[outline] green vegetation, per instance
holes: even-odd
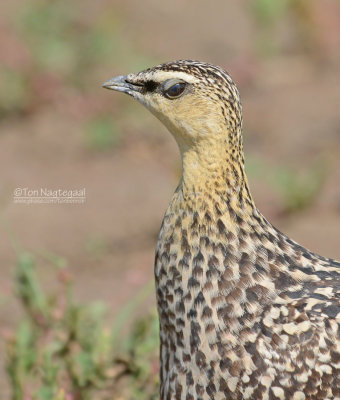
[[[112,76],[117,72],[114,67],[119,59],[119,70],[134,71],[153,64],[157,61],[147,58],[134,48],[130,41],[124,39],[123,28],[123,19],[114,3],[94,8],[95,18],[88,20],[88,16],[84,14],[83,5],[69,2],[48,2],[41,0],[33,0],[21,5],[10,17],[11,30],[14,42],[18,47],[0,66],[0,117],[4,120],[11,118],[26,118],[33,114],[42,112],[50,106],[59,106],[63,103],[72,105],[64,110],[73,119],[76,112],[76,123],[84,134],[83,146],[90,151],[114,150],[120,143],[121,133],[119,123],[122,112],[106,102],[98,103],[98,93],[102,81],[111,77],[106,71],[112,70]]]
[[[142,300],[149,295],[152,286],[146,287],[127,304],[116,317],[113,327],[109,329],[105,320],[106,308],[104,304],[97,302],[82,305],[75,302],[72,295],[72,280],[63,259],[56,257],[46,257],[55,265],[58,287],[53,294],[47,294],[38,281],[35,258],[30,254],[22,254],[19,258],[15,272],[16,291],[23,308],[23,315],[15,333],[7,344],[7,371],[11,384],[13,400],[23,400],[29,397],[35,400],[88,400],[122,399],[145,400],[156,399],[158,392],[158,320],[155,312],[138,319],[130,326],[131,320]],[[52,264],[44,261],[44,266]]]
[[[325,170],[318,167],[312,166],[310,170],[297,173],[291,169],[285,168],[277,169],[274,174],[270,178],[272,183],[280,193],[283,201],[285,211],[289,213],[301,211],[312,205],[321,191],[326,175]]]
[[[297,48],[302,52],[308,50],[314,51],[319,44],[317,38],[317,27],[313,18],[313,3],[307,0],[251,0],[250,5],[251,14],[256,22],[258,27],[257,47],[259,54],[263,56],[277,54],[282,51],[282,37],[280,45],[280,40],[273,40],[273,36],[280,37],[280,26],[282,22],[291,24],[294,37],[293,46],[289,43],[288,47]]]
[[[87,122],[85,129],[86,135],[86,140],[89,148],[97,150],[103,150],[117,146],[119,143],[121,138],[121,134],[120,129],[116,122],[112,120],[112,118],[108,116],[99,116]]]
[[[253,0],[251,3],[253,14],[259,22],[268,26],[274,24],[287,10],[290,0],[278,0],[274,1],[268,0]]]
[[[259,160],[249,159],[246,164],[247,169],[251,175],[259,177],[267,182],[279,193],[282,204],[283,212],[289,214],[302,211],[312,205],[321,191],[327,175],[327,166],[323,161],[319,161],[302,170],[297,171],[290,167],[277,165],[276,167],[269,167]]]

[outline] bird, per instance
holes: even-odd
[[[158,65],[135,74],[121,75],[104,82],[103,87],[128,94],[142,104],[161,121],[174,137],[179,147],[182,163],[182,175],[164,216],[157,243],[154,269],[160,329],[160,382],[159,395],[161,400],[284,399],[300,400],[323,399],[340,399],[340,263],[311,252],[275,228],[259,211],[250,192],[244,164],[242,128],[242,108],[238,89],[229,74],[222,68],[203,62],[188,60],[179,60]]]

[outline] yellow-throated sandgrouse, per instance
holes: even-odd
[[[241,131],[242,112],[238,90],[229,75],[219,67],[196,61],[179,61],[163,64],[136,74],[116,77],[105,83],[104,87],[129,94],[149,109],[172,133],[180,148],[183,170],[179,185],[164,216],[156,251],[155,272],[160,329],[160,396],[161,400],[256,399],[340,399],[340,263],[310,252],[274,228],[261,214],[256,207],[250,193],[245,173]]]

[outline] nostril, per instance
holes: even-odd
[[[143,83],[145,82],[134,82],[130,80],[127,78],[125,78],[125,83],[126,83],[132,88],[143,88],[145,84]]]

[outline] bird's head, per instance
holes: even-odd
[[[129,94],[149,109],[170,131],[174,136],[182,152],[190,148],[198,146],[220,146],[224,143],[230,147],[237,147],[241,142],[240,134],[241,130],[242,114],[238,90],[227,72],[220,68],[209,64],[195,61],[182,60],[164,64],[133,74],[115,77],[104,83],[103,87]]]

